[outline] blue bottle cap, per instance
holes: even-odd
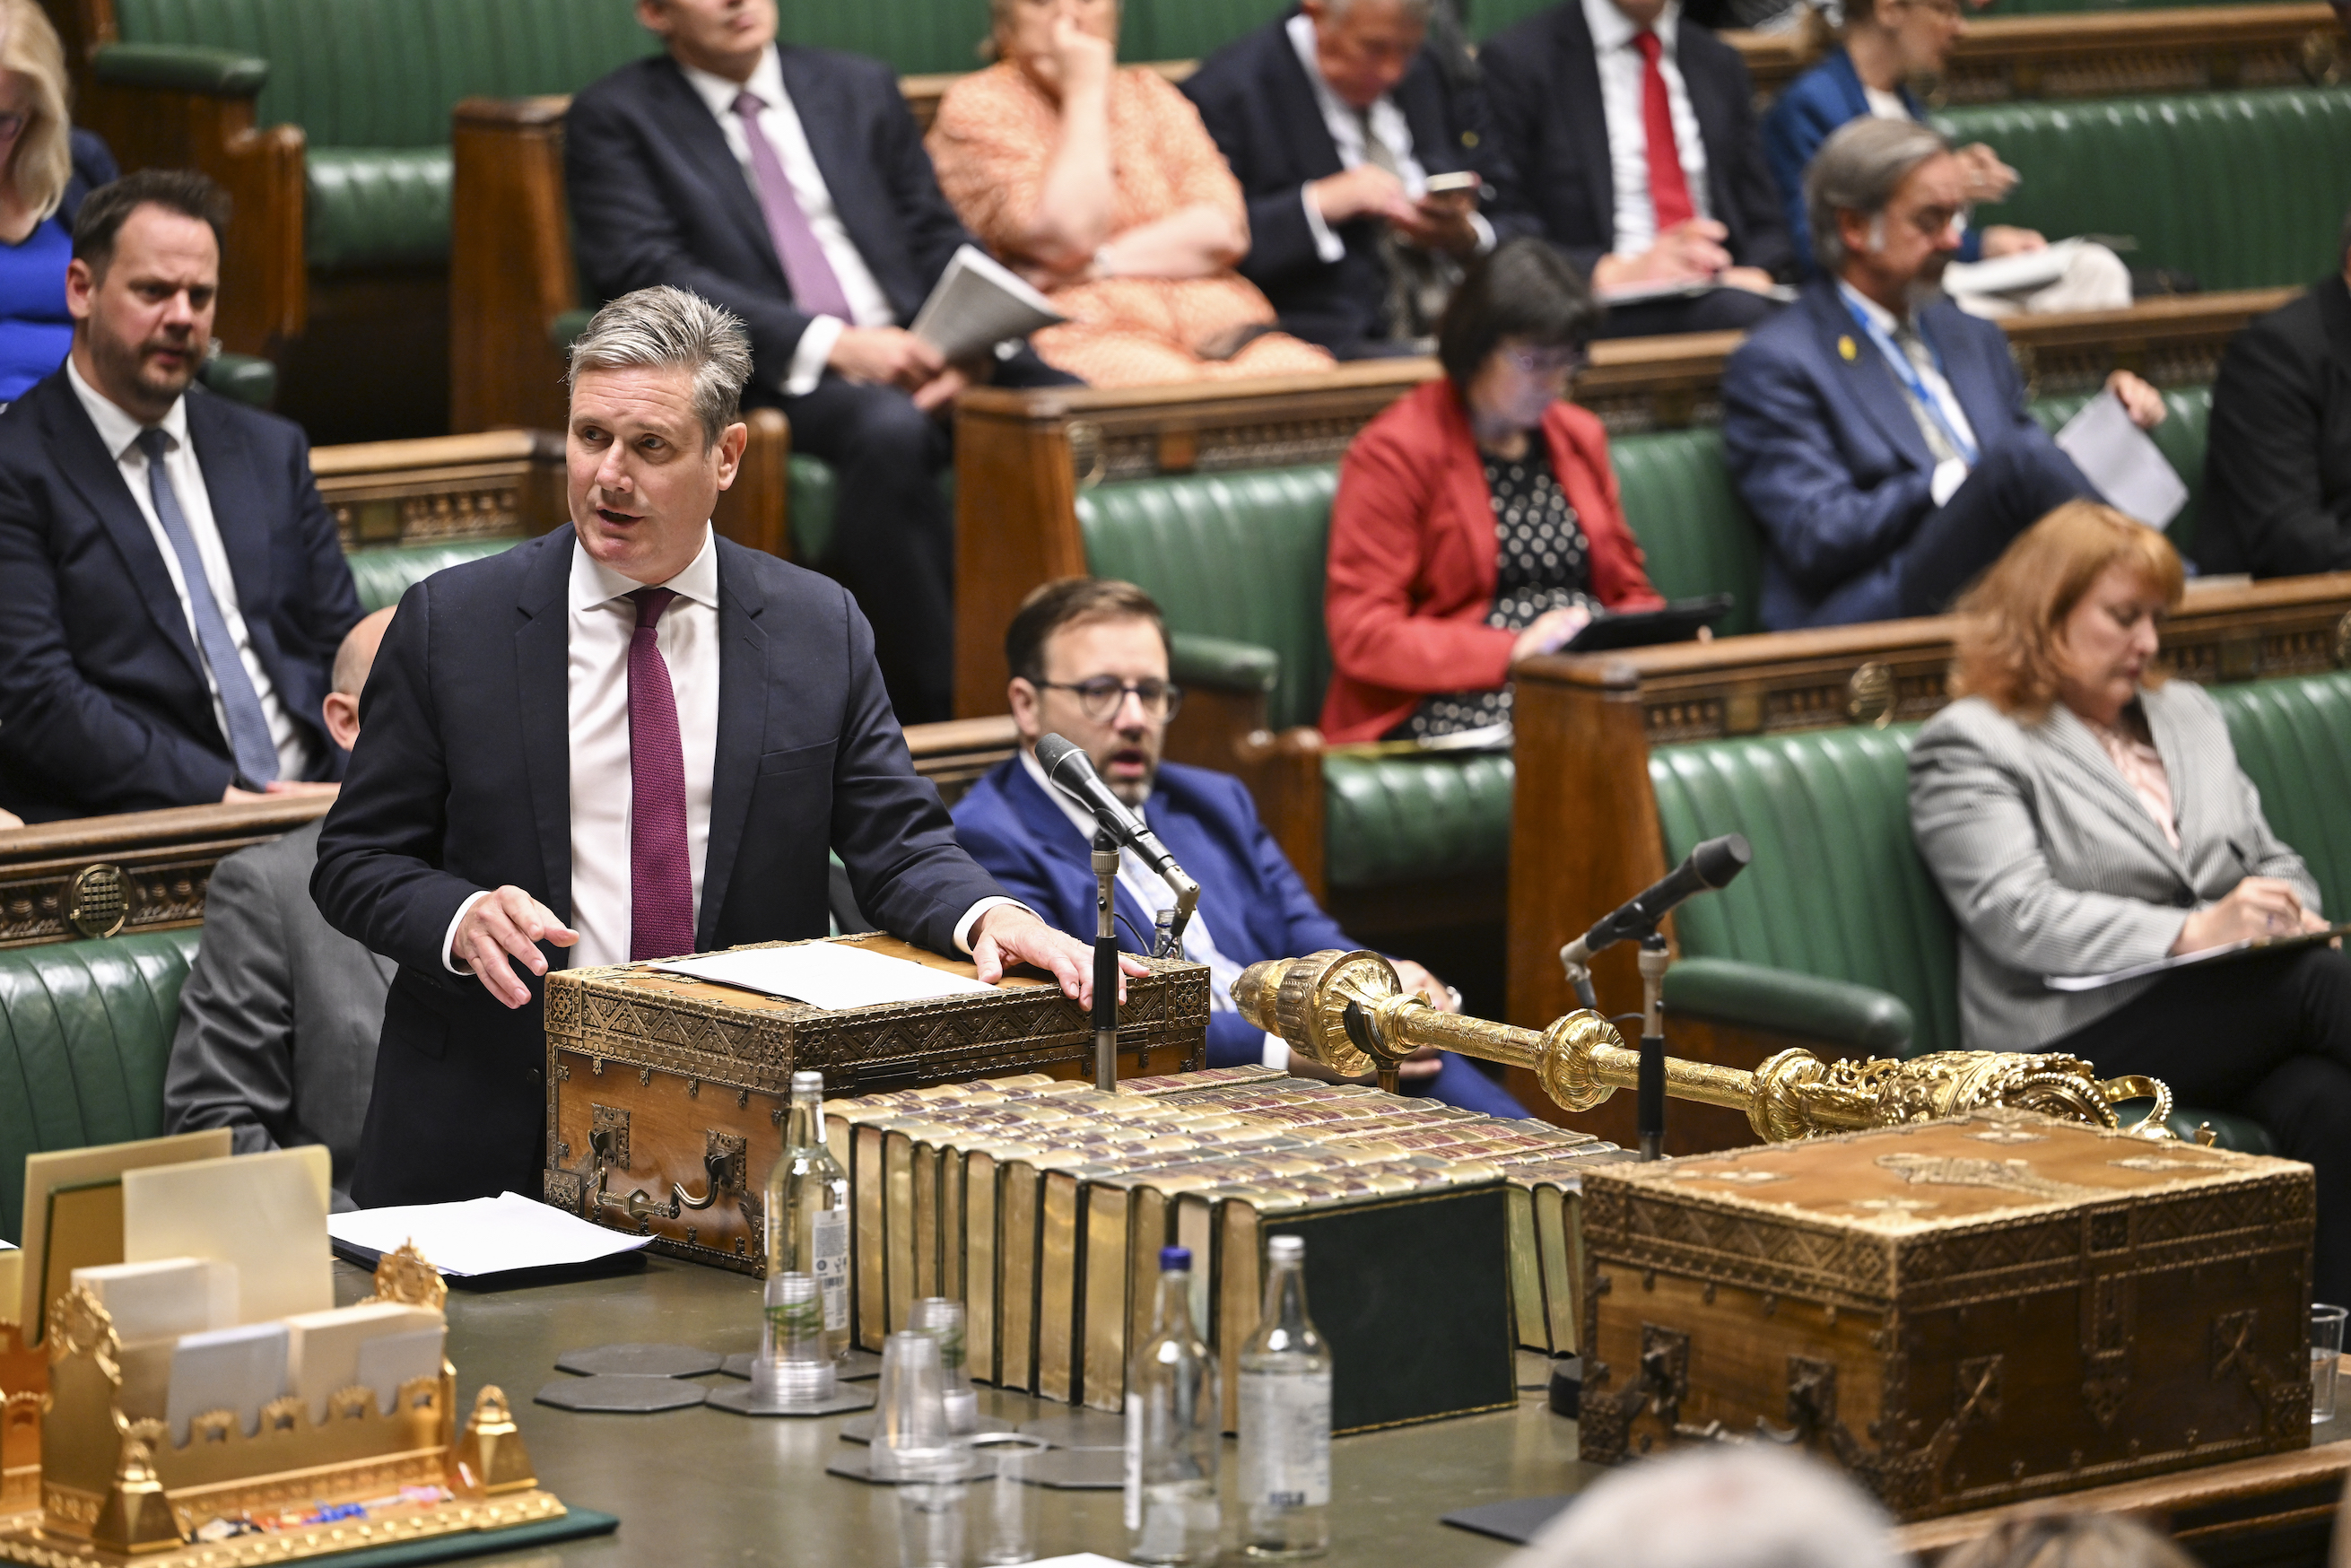
[[[1161,1249],[1160,1261],[1163,1271],[1173,1270],[1190,1270],[1192,1260],[1190,1249],[1180,1246],[1167,1246]]]

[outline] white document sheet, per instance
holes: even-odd
[[[1067,320],[1042,294],[1008,269],[971,245],[960,246],[908,329],[933,347],[947,361],[962,360],[993,350],[998,344]]]
[[[345,1245],[380,1253],[395,1250],[413,1240],[421,1253],[444,1275],[467,1278],[525,1270],[581,1264],[647,1247],[651,1237],[629,1237],[509,1191],[495,1198],[352,1211],[330,1216],[328,1222],[332,1237]]]
[[[439,1375],[444,1354],[445,1328],[437,1327],[384,1335],[366,1341],[359,1348],[356,1382],[375,1388],[379,1410],[389,1413],[394,1409],[400,1385],[415,1378]]]
[[[2189,500],[2189,490],[2151,438],[2132,422],[2118,398],[2109,392],[2092,399],[2054,437],[2057,444],[2117,508],[2150,527],[2164,528]]]
[[[1952,262],[1946,267],[1941,281],[1944,290],[1953,294],[2021,294],[2046,287],[2062,277],[2085,242],[2078,237],[2054,241],[2043,249],[2016,252],[1997,258],[1971,263]]]
[[[178,1341],[172,1359],[167,1411],[173,1443],[184,1446],[190,1438],[189,1423],[195,1416],[224,1409],[235,1412],[246,1437],[256,1431],[261,1406],[284,1394],[288,1335],[283,1322],[266,1322],[183,1337]]]
[[[235,1326],[238,1298],[237,1272],[235,1265],[210,1259],[181,1258],[144,1262],[80,1268],[71,1271],[72,1283],[90,1289],[111,1317],[118,1335],[124,1343],[203,1333]]]
[[[831,1010],[923,1000],[996,989],[978,981],[843,943],[814,942],[791,946],[720,953],[653,965],[656,969],[792,999]]]

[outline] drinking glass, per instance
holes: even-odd
[[[2338,1364],[2343,1349],[2346,1308],[2317,1302],[2311,1308],[2311,1337],[2312,1419],[2314,1426],[2335,1418]]]
[[[967,1374],[966,1359],[966,1303],[948,1297],[922,1298],[913,1304],[909,1322],[910,1328],[933,1334],[939,1342],[943,1377],[942,1385],[948,1430],[953,1437],[967,1437],[977,1428],[977,1396]]]
[[[1035,1555],[1035,1494],[1031,1482],[1036,1458],[1050,1447],[1043,1440],[1018,1433],[991,1433],[972,1439],[996,1464],[994,1478],[977,1485],[977,1563],[984,1564],[1015,1564],[1031,1562]]]
[[[964,1568],[967,1525],[967,1500],[970,1487],[960,1481],[925,1480],[903,1483],[894,1488],[898,1526],[900,1568]]]
[[[884,1343],[869,1466],[877,1481],[943,1481],[956,1473],[960,1457],[947,1427],[939,1340],[928,1332],[904,1331],[890,1334]]]

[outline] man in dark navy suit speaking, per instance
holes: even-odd
[[[902,723],[944,720],[951,711],[953,517],[936,481],[952,456],[946,415],[956,393],[975,376],[1010,385],[1069,382],[1025,351],[991,362],[951,366],[906,329],[968,233],[944,197],[893,71],[878,60],[777,43],[776,0],[638,0],[638,18],[664,39],[668,53],[630,64],[578,94],[566,115],[566,173],[577,253],[587,282],[606,298],[662,283],[688,289],[732,311],[747,325],[755,361],[745,401],[780,407],[791,422],[793,449],[824,459],[838,474],[837,527],[824,567],[842,579],[872,622],[885,682]]]
[[[543,977],[550,964],[611,966],[755,942],[827,935],[828,847],[844,862],[855,902],[885,929],[941,954],[968,953],[985,982],[1016,960],[1050,970],[1070,996],[1091,1002],[1089,949],[1012,900],[960,850],[935,788],[916,775],[882,687],[866,622],[837,583],[715,536],[707,519],[748,441],[737,402],[751,358],[740,323],[694,294],[661,287],[624,297],[601,308],[572,350],[566,466],[570,524],[498,556],[438,572],[406,592],[367,684],[349,779],[320,834],[311,892],[330,925],[401,966],[386,1000],[372,1094],[350,1186],[361,1207],[536,1191],[542,1160]]]
[[[146,170],[98,190],[81,204],[65,289],[75,329],[67,365],[29,389],[0,420],[0,810],[37,821],[331,789],[344,759],[320,717],[337,646],[362,613],[333,520],[315,487],[303,434],[289,422],[208,393],[193,382],[211,340],[225,203],[214,183],[194,172]]]

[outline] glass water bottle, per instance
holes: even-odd
[[[768,1277],[805,1273],[816,1281],[824,1353],[839,1360],[849,1347],[849,1202],[847,1177],[826,1146],[822,1108],[823,1082],[820,1071],[794,1071],[783,1151],[768,1177],[764,1204]]]
[[[1259,1329],[1240,1351],[1238,1363],[1238,1452],[1245,1551],[1255,1559],[1291,1559],[1319,1556],[1328,1550],[1331,1478],[1332,1363],[1326,1345],[1308,1315],[1302,1269],[1303,1241],[1295,1236],[1277,1236],[1268,1241],[1264,1302]]]
[[[1129,1371],[1125,1400],[1126,1426],[1124,1512],[1131,1558],[1141,1564],[1194,1565],[1214,1563],[1219,1551],[1220,1520],[1217,1493],[1220,1436],[1220,1393],[1214,1357],[1194,1326],[1191,1309],[1191,1256],[1186,1247],[1164,1247],[1153,1332],[1137,1351]]]

